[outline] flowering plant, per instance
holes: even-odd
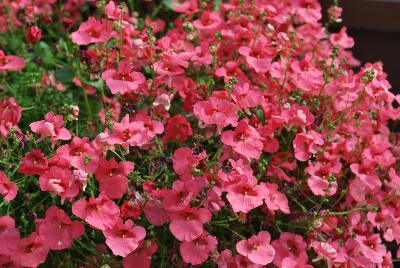
[[[400,135],[390,126],[400,119],[400,95],[393,94],[381,63],[369,63],[355,71],[361,64],[349,51],[355,44],[344,27],[337,33],[327,32],[330,23],[340,22],[341,9],[336,2],[328,9],[328,23],[323,26],[321,7],[317,0],[242,0],[220,1],[193,0],[177,1],[108,1],[74,0],[8,1],[0,2],[0,196],[0,267],[7,267],[248,267],[394,267],[400,254],[397,250],[400,239]]]

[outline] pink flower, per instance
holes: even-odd
[[[295,156],[297,160],[302,161],[307,161],[309,158],[311,154],[313,154],[317,153],[318,144],[320,146],[324,144],[324,142],[323,138],[321,134],[313,130],[310,131],[306,133],[301,133],[297,134],[293,142],[293,144],[295,152]]]
[[[185,263],[189,263],[193,265],[199,265],[205,262],[208,258],[211,252],[217,249],[218,240],[213,236],[212,236],[205,232],[198,238],[190,242],[186,241],[181,242],[180,246],[180,250],[182,258]]]
[[[207,11],[202,12],[200,18],[194,21],[193,22],[194,27],[195,27],[201,31],[208,33],[213,33],[217,31],[222,24],[223,20],[218,12],[211,12],[207,10]]]
[[[137,267],[146,268],[150,268],[151,264],[151,259],[152,255],[156,252],[158,247],[156,242],[152,241],[144,241],[146,242],[141,242],[138,249],[137,249],[122,260],[123,266],[125,268],[129,268],[137,266]]]
[[[171,211],[181,211],[189,207],[190,203],[200,192],[201,188],[195,181],[191,180],[184,181],[180,180],[176,180],[173,184],[172,189],[166,193],[163,200],[163,204],[166,210]]]
[[[80,191],[80,182],[73,180],[72,173],[70,169],[62,168],[56,166],[52,166],[48,171],[44,173],[40,176],[39,181],[40,187],[42,191],[47,191],[55,193],[61,197],[62,203],[66,199],[72,200]]]
[[[234,212],[242,212],[246,213],[253,209],[262,205],[263,204],[263,200],[265,193],[265,188],[259,185],[256,185],[257,181],[255,177],[252,176],[250,177],[244,175],[240,175],[239,178],[242,179],[238,182],[228,187],[228,193],[226,197],[231,205]]]
[[[170,118],[165,128],[165,133],[161,140],[164,142],[173,141],[178,143],[182,143],[188,139],[192,134],[192,129],[189,122],[186,117],[183,116],[179,114]]]
[[[163,206],[163,204],[160,200],[154,199],[155,200],[150,200],[146,202],[144,209],[144,213],[146,218],[150,224],[157,226],[160,226],[166,223],[168,219],[168,216]]]
[[[0,52],[0,73],[6,74],[6,72],[7,70],[12,71],[18,71],[25,67],[25,62],[23,58],[18,56],[12,55],[8,55],[7,57],[1,49]]]
[[[51,206],[51,207],[47,209],[45,219],[36,219],[36,228],[38,232],[45,240],[48,247],[53,250],[60,250],[65,249],[71,247],[72,241],[80,236],[84,233],[84,228],[83,224],[77,221],[73,221],[65,214],[64,210],[60,209],[55,206]]]
[[[80,25],[79,29],[71,34],[71,38],[74,43],[80,45],[88,45],[92,43],[102,43],[108,41],[110,38],[118,36],[112,29],[112,23],[108,21],[103,20],[98,22],[94,17],[89,17],[88,20]]]
[[[280,267],[285,258],[289,257],[300,262],[302,261],[307,262],[308,257],[306,252],[307,244],[300,235],[293,234],[288,232],[285,232],[280,235],[279,239],[272,242],[271,244],[275,250],[275,254],[273,262],[276,266]]]
[[[20,264],[21,266],[28,267],[36,267],[40,264],[44,263],[48,254],[49,250],[45,238],[38,234],[39,233],[34,232],[27,237],[21,240],[15,252],[13,253],[12,258],[15,262]]]
[[[193,107],[193,111],[197,119],[201,120],[204,124],[209,125],[216,125],[219,133],[220,133],[223,128],[229,125],[236,126],[238,118],[237,109],[235,105],[225,100],[214,97],[210,97],[207,101],[197,101]]]
[[[236,246],[238,253],[246,257],[255,264],[266,265],[272,262],[273,258],[274,258],[275,252],[274,248],[270,245],[269,245],[271,238],[270,234],[266,231],[260,231],[257,236],[253,236],[247,240],[243,240],[237,243]]]
[[[181,211],[175,212],[170,212],[169,215],[171,221],[169,227],[172,234],[180,241],[192,241],[197,238],[204,232],[203,225],[211,220],[212,215],[207,209],[203,208],[187,208]]]
[[[40,29],[36,26],[30,26],[28,29],[28,33],[26,35],[26,39],[28,43],[33,44],[37,43],[42,37],[42,30]]]
[[[331,196],[335,194],[338,186],[336,181],[331,179],[331,177],[321,177],[313,175],[308,178],[307,183],[311,190],[312,190],[313,194],[321,196],[327,196],[325,195]]]
[[[348,36],[347,33],[347,29],[346,27],[342,27],[339,33],[331,34],[330,39],[330,41],[333,45],[337,45],[342,48],[346,49],[351,48],[354,46],[354,39]]]
[[[124,223],[119,219],[115,225],[110,229],[103,230],[103,233],[106,238],[106,242],[107,246],[111,249],[114,255],[125,257],[138,248],[139,242],[145,238],[146,232],[144,228],[140,226],[134,226],[133,220],[128,220]]]
[[[360,249],[364,256],[370,260],[375,263],[381,263],[383,259],[387,252],[385,246],[381,243],[381,239],[379,235],[380,234],[374,234],[368,237],[367,237],[359,235],[356,236],[355,240],[358,242]]]
[[[197,0],[190,0],[182,1],[174,0],[171,5],[171,8],[175,11],[181,13],[185,13],[189,15],[198,11],[198,5]]]
[[[107,85],[110,89],[112,94],[116,94],[118,93],[122,95],[129,93],[137,93],[144,84],[146,80],[143,74],[139,72],[131,71],[131,64],[125,60],[121,60],[118,65],[118,70],[112,69],[107,70],[103,72],[102,77],[105,81]]]
[[[259,159],[260,156],[264,147],[261,136],[259,134],[256,129],[249,125],[247,119],[244,119],[239,122],[234,131],[229,130],[222,133],[221,140],[225,145],[232,146],[233,150],[247,158],[250,162],[251,159]]]
[[[0,193],[6,201],[10,201],[14,199],[16,197],[18,189],[16,184],[10,182],[7,176],[4,172],[0,171]]]
[[[32,131],[42,136],[36,141],[41,142],[45,137],[50,137],[53,147],[57,140],[69,140],[71,137],[71,135],[67,129],[62,127],[64,123],[64,121],[61,115],[56,115],[55,116],[53,112],[49,112],[44,116],[44,120],[34,122],[29,125]]]
[[[114,124],[113,129],[113,134],[110,134],[106,140],[108,144],[112,145],[116,144],[120,144],[128,153],[129,151],[129,146],[142,146],[151,140],[151,136],[149,135],[149,131],[146,129],[143,121],[136,121],[130,122],[130,118],[129,115],[124,116],[121,121],[122,122]]]
[[[15,251],[17,247],[20,240],[20,234],[19,229],[15,227],[15,223],[14,219],[9,216],[0,216],[0,241],[2,241],[2,243],[0,243],[0,256],[3,255],[12,255]]]
[[[278,185],[274,183],[262,183],[260,184],[264,187],[265,185],[265,204],[267,205],[268,209],[273,211],[280,210],[285,214],[289,214],[290,210],[288,204],[288,200],[285,194],[279,191],[278,190]]]
[[[22,159],[22,161],[19,167],[19,172],[26,175],[40,175],[44,173],[44,172],[48,170],[48,161],[46,157],[42,152],[40,149],[35,149],[26,154]]]
[[[8,98],[4,96],[1,100],[0,103],[0,139],[1,137],[2,136],[7,137],[11,129],[15,128],[13,129],[19,130],[18,126],[17,125],[21,118],[22,114],[22,109],[14,98]]]
[[[181,175],[191,174],[194,168],[204,159],[205,159],[207,155],[205,151],[204,151],[197,155],[193,153],[192,149],[191,149],[187,147],[181,147],[175,151],[172,158],[174,171],[179,175],[183,176]]]
[[[129,161],[121,162],[117,162],[114,157],[109,160],[100,159],[98,168],[95,174],[97,179],[99,183],[99,191],[104,193],[106,195],[111,199],[117,199],[121,198],[126,191],[128,187],[128,175],[133,171],[134,167],[134,163]]]
[[[75,202],[72,207],[72,213],[78,217],[84,220],[93,227],[102,230],[110,229],[117,223],[120,212],[119,207],[103,193],[99,194],[98,198],[90,197],[88,201],[81,199]]]
[[[271,45],[268,44],[268,40],[266,38],[262,38],[253,44],[255,45],[248,46],[244,46],[240,47],[238,51],[241,55],[245,57],[247,64],[251,67],[258,73],[266,73],[271,67],[271,63],[273,54],[275,53]]]

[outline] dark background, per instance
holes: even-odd
[[[355,57],[364,63],[371,62],[382,61],[384,65],[384,70],[389,75],[388,79],[392,86],[392,92],[400,93],[400,0],[341,0],[339,4],[343,9],[342,17],[343,21],[340,25],[331,26],[331,31],[339,31],[341,26],[346,26],[348,29],[348,34],[355,39],[355,46],[352,50]],[[320,0],[325,10],[333,2],[329,0]]]

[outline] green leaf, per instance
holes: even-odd
[[[66,66],[63,66],[62,68],[55,71],[55,75],[56,79],[57,80],[63,83],[68,83],[72,82],[74,75],[70,67]]]

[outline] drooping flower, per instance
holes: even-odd
[[[238,253],[246,257],[251,261],[256,264],[262,265],[266,265],[272,262],[275,254],[275,249],[269,244],[271,239],[270,234],[266,231],[262,231],[257,234],[246,240],[239,241],[236,245],[236,250],[237,248]]]
[[[28,43],[33,44],[37,43],[42,37],[42,30],[38,28],[38,27],[34,25],[35,26],[30,26],[28,29],[28,33],[26,35],[26,39]]]
[[[107,246],[111,249],[114,255],[125,257],[134,251],[139,246],[139,242],[145,238],[146,232],[144,228],[140,226],[135,226],[132,220],[128,220],[124,223],[119,219],[115,225],[110,229],[103,230],[103,233],[106,238],[106,242]]]
[[[84,220],[93,227],[102,230],[110,229],[116,224],[119,218],[120,211],[118,206],[110,199],[103,193],[99,193],[101,194],[96,198],[90,196],[89,201],[82,199],[75,202],[72,207],[72,213],[78,217]]]
[[[51,206],[51,207],[47,209],[45,219],[36,219],[36,228],[38,232],[44,239],[48,247],[53,250],[60,250],[65,249],[71,247],[72,241],[80,236],[84,233],[84,228],[83,224],[78,221],[72,221],[66,214],[64,210],[60,209],[55,206]]]

